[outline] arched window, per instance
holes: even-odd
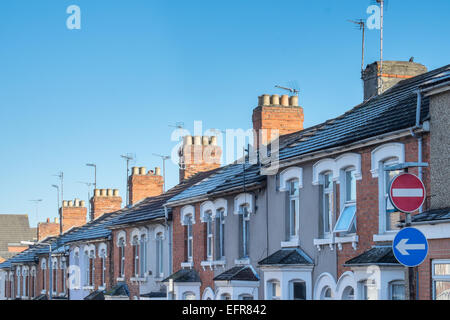
[[[17,287],[16,285],[17,291],[17,297],[20,297],[21,293],[21,270],[19,266],[16,270],[17,280]]]
[[[60,293],[65,293],[66,291],[66,283],[67,279],[66,275],[67,267],[66,262],[66,258],[64,257],[63,256],[60,260],[60,267],[62,286],[62,292]]]
[[[204,214],[204,220],[206,224],[206,252],[207,260],[211,261],[212,260],[213,260],[214,237],[213,232],[213,223],[212,212],[213,211],[209,210]]]
[[[342,296],[342,300],[354,300],[355,298],[354,288],[350,286],[347,286],[343,291]]]
[[[140,252],[139,256],[140,256],[139,260],[140,264],[139,268],[141,278],[144,278],[147,271],[147,236],[145,233],[141,233],[140,238]]]
[[[185,292],[183,295],[183,300],[195,300],[196,298],[195,293],[191,292]]]
[[[42,279],[42,285],[43,291],[46,291],[47,289],[47,270],[46,272],[47,266],[46,260],[44,257],[41,261]]]
[[[52,261],[52,289],[53,295],[55,295],[57,294],[58,282],[58,276],[57,278],[58,271],[57,273],[58,267],[58,262],[57,258],[54,258]]]
[[[323,288],[321,294],[321,300],[331,300],[333,299],[332,290],[330,287],[327,286]]]
[[[296,177],[287,182],[288,194],[288,203],[285,222],[286,228],[287,241],[291,240],[298,239],[299,205],[299,181]]]
[[[164,237],[162,232],[158,232],[156,235],[156,259],[157,257],[156,266],[157,266],[156,271],[156,275],[154,276],[162,278],[164,275],[164,266],[163,261],[164,263],[163,256],[163,241]]]
[[[249,205],[250,204],[246,203],[245,204],[241,204],[239,207],[239,230],[240,236],[239,255],[241,259],[245,259],[248,258],[249,250],[249,228],[250,216]]]
[[[242,294],[240,295],[239,295],[238,299],[241,300],[254,300],[253,296],[249,294]]]
[[[228,293],[225,293],[221,294],[221,300],[231,300],[231,295]]]
[[[215,251],[214,249],[215,256],[215,260],[223,260],[225,256],[224,242],[225,222],[225,210],[224,208],[220,208],[216,210],[215,223],[215,236],[214,240],[215,244]]]
[[[106,248],[104,247],[105,248],[100,247],[99,250],[99,254],[101,266],[101,285],[102,287],[106,287]]]
[[[125,239],[124,237],[120,237],[118,241],[119,253],[119,276],[120,278],[124,278],[125,276]]]
[[[321,238],[327,238],[331,236],[335,201],[334,196],[334,192],[333,175],[332,171],[327,171],[319,174],[320,198],[320,206],[321,212],[319,216],[319,232]]]
[[[305,281],[299,280],[293,280],[289,282],[290,290],[290,299],[295,300],[306,300],[306,285]]]
[[[30,289],[31,296],[33,299],[36,295],[36,267],[32,267],[31,271],[30,272],[31,280],[30,278],[31,286],[31,291]]]
[[[133,262],[133,275],[134,277],[138,277],[139,275],[139,257],[140,245],[138,236],[137,235],[132,238],[132,242]]]
[[[186,237],[186,244],[187,242],[186,250],[186,254],[187,262],[192,262],[193,260],[193,217],[191,214],[187,214],[186,216],[185,214],[185,220],[184,224],[186,229],[185,231]]]

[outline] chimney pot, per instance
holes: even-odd
[[[50,218],[47,218],[47,223],[50,223]]]
[[[73,207],[73,202],[74,201],[70,200],[68,202],[68,207]]]
[[[216,136],[212,136],[211,139],[211,145],[216,146],[217,144],[217,137]]]
[[[287,95],[282,95],[281,98],[281,105],[284,106],[289,106],[289,96]]]
[[[194,139],[194,145],[201,145],[202,137],[200,136],[195,136]]]
[[[265,93],[262,97],[262,104],[263,106],[267,106],[270,105],[270,95],[266,94]]]
[[[186,135],[188,136],[184,136],[183,141],[184,139],[184,143],[182,144],[187,145],[192,145],[193,141],[192,143],[192,136],[190,135]]]
[[[280,103],[279,95],[275,94],[276,95],[272,95],[271,100],[271,104],[274,105],[279,105]]]
[[[80,200],[76,198],[74,200],[74,205],[75,207],[79,207],[80,205]]]
[[[161,171],[160,167],[156,167],[155,170],[155,175],[160,176],[161,176]]]
[[[105,189],[100,189],[100,195],[103,196],[107,196],[107,190]]]
[[[146,167],[140,167],[139,172],[140,175],[146,175]]]
[[[209,137],[207,136],[203,136],[202,139],[202,144],[205,146],[209,145]]]
[[[85,207],[85,202],[86,201],[82,200],[80,202],[80,207]]]
[[[297,107],[298,105],[298,96],[291,96],[289,100],[290,106],[292,106]]]
[[[113,191],[113,195],[116,197],[120,196],[119,195],[119,190],[118,189],[114,189]]]
[[[96,197],[101,195],[101,193],[100,189],[95,189],[94,192],[94,196]]]
[[[139,167],[132,167],[132,175],[139,175]]]
[[[68,205],[68,203],[65,199],[63,202],[63,207],[67,207]]]
[[[107,196],[113,196],[113,190],[111,189],[107,189]]]

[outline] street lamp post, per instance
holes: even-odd
[[[49,300],[52,300],[52,289],[53,282],[52,275],[52,267],[51,254],[52,256],[51,244],[47,243],[41,243],[39,244],[48,245],[49,247],[49,288]],[[21,244],[28,245],[36,245],[36,243],[34,242],[25,241],[21,241]]]

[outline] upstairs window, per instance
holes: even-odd
[[[286,223],[287,241],[292,240],[298,237],[298,231],[299,209],[299,184],[298,179],[292,179],[288,181],[288,210],[286,218]]]
[[[105,249],[101,249],[100,251],[100,255],[101,273],[101,286],[105,287],[106,285],[106,251]]]
[[[334,196],[333,187],[332,172],[327,172],[320,175],[319,181],[320,179],[321,195],[321,201],[320,205],[321,211],[319,218],[320,234],[323,238],[329,237],[332,229],[332,225],[334,208]]]
[[[355,169],[346,169],[343,176],[343,181],[341,181],[341,188],[343,203],[341,206],[341,213],[336,224],[334,231],[336,233],[356,233],[356,184]]]
[[[139,275],[139,257],[140,245],[138,236],[134,236],[132,240],[132,244],[133,260],[133,275],[134,277],[138,277]]]
[[[224,248],[224,229],[225,231],[224,209],[219,209],[216,211],[215,222],[215,255],[215,260],[221,260],[225,257]]]
[[[186,250],[187,262],[192,262],[193,260],[193,219],[192,215],[189,214],[185,216],[186,239]]]
[[[212,213],[211,211],[207,211],[204,215],[204,219],[206,224],[206,252],[207,260],[213,260],[214,237],[213,234],[213,224]]]
[[[144,278],[147,270],[146,265],[147,267],[147,236],[144,234],[142,234],[140,240],[140,254],[139,252],[140,260],[139,258],[140,266],[139,264],[140,277]]]
[[[125,240],[124,238],[120,238],[118,243],[119,251],[119,277],[124,278],[125,276]]]
[[[250,217],[249,206],[248,204],[244,204],[239,207],[239,220],[240,246],[239,250],[240,256],[240,258],[245,259],[243,258],[248,258],[249,250],[249,223]]]
[[[398,225],[401,219],[400,212],[395,209],[390,200],[389,196],[389,192],[390,184],[394,177],[402,173],[402,170],[397,170],[393,171],[384,171],[383,176],[384,180],[383,182],[383,200],[384,208],[381,209],[384,211],[385,230],[388,231],[398,230],[399,229]],[[388,160],[383,163],[384,167],[388,167],[396,164],[398,162],[395,160]]]
[[[432,277],[433,299],[436,300],[450,300],[450,260],[432,260]]]
[[[58,263],[56,259],[53,261],[52,268],[53,282],[53,286],[52,290],[55,295],[57,293],[58,283],[57,271],[58,267]]]
[[[298,280],[294,281],[291,281],[290,284],[290,289],[291,293],[290,295],[292,300],[306,300],[306,283],[303,281]]]
[[[405,300],[405,283],[402,281],[394,281],[389,284],[389,296],[390,300]]]
[[[163,251],[163,234],[164,233],[160,232],[156,235],[156,255],[157,259],[156,264],[157,265],[156,272],[156,276],[159,277],[163,277],[164,268]]]
[[[273,280],[268,282],[268,296],[270,300],[280,300],[281,298],[281,289],[280,282],[278,281]]]

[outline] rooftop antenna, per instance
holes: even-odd
[[[362,30],[362,55],[361,72],[361,76],[364,70],[365,48],[365,31],[366,25],[364,20],[362,19],[358,19],[360,20],[346,20],[359,26],[359,30]]]
[[[97,184],[95,183],[94,183],[78,181],[77,183],[83,184],[87,186],[88,188],[88,203],[89,209],[90,219],[93,220],[93,215],[91,211],[90,194],[90,187],[94,186]]]
[[[175,125],[169,125],[169,127],[171,127],[175,128],[179,130],[184,128],[184,122],[176,122]]]
[[[129,202],[130,199],[129,198],[129,166],[130,162],[135,160],[136,156],[130,153],[125,154],[127,155],[121,155],[120,157],[126,160],[127,171],[126,176],[126,199],[127,207],[130,203]]]
[[[36,222],[37,224],[39,220],[38,217],[38,207],[39,203],[43,201],[43,199],[36,199],[34,200],[29,200],[29,201],[34,203],[36,206],[35,210],[36,218]]]
[[[278,85],[275,85],[275,87],[280,89],[288,91],[292,94],[296,96],[300,95],[299,94],[299,90],[296,88],[291,88]]]
[[[168,156],[154,153],[153,155],[161,158],[163,163],[163,192],[167,191],[165,189],[166,186],[165,183],[165,161],[170,159],[172,157]]]
[[[61,199],[61,210],[59,211],[60,225],[60,234],[64,233],[63,232],[63,227],[62,229],[63,223],[63,207],[62,202],[64,198],[63,197],[63,191],[64,173],[62,172],[57,173],[59,174],[53,175],[60,179]]]
[[[384,14],[384,8],[385,0],[376,0],[377,4],[378,2],[380,6],[380,71],[379,84],[379,88],[382,89],[382,85],[383,65],[383,42]]]

